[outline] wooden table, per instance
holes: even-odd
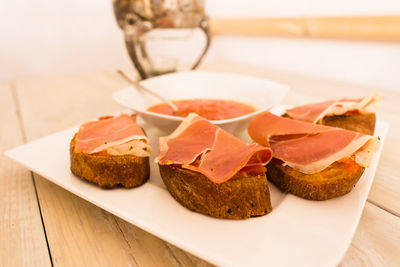
[[[0,132],[0,256],[1,266],[154,266],[209,266],[210,264],[132,225],[80,198],[22,167],[3,156],[4,151],[24,143],[78,124],[96,117],[122,110],[110,97],[111,93],[128,85],[115,71],[100,71],[92,73],[23,78],[0,83],[0,121],[2,126]],[[212,64],[202,65],[202,69],[243,73],[275,80],[290,85],[293,89],[283,102],[287,104],[299,104],[321,99],[360,96],[375,92],[381,93],[385,98],[384,104],[378,115],[378,119],[388,121],[390,128],[376,176],[357,230],[351,245],[340,266],[400,266],[400,93],[374,88],[364,87],[277,71],[227,64]]]

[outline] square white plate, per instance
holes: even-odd
[[[292,195],[285,195],[270,184],[273,210],[269,215],[239,221],[214,218],[189,211],[176,202],[165,189],[158,172],[158,168],[153,162],[150,181],[138,188],[128,190],[121,188],[104,190],[75,176],[70,172],[69,149],[69,142],[78,128],[69,129],[28,143],[6,152],[7,156],[60,186],[135,225],[189,252],[217,265],[232,266],[337,266],[349,246],[356,229],[375,174],[388,128],[388,124],[384,122],[377,122],[376,133],[381,139],[381,147],[374,157],[371,167],[366,170],[353,190],[345,196],[322,202],[305,200]],[[143,126],[149,135],[152,146],[157,147],[156,138],[158,134],[157,129]]]

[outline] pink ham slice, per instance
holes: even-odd
[[[382,103],[383,99],[381,95],[375,94],[358,99],[349,99],[331,100],[322,102],[299,106],[289,109],[285,112],[292,118],[298,120],[309,122],[317,123],[321,120],[326,116],[335,115],[340,115],[344,114],[348,112],[369,113],[375,113]]]
[[[362,166],[368,167],[374,153],[379,146],[379,141],[374,137],[367,135],[342,129],[320,125],[313,124],[286,118],[279,117],[267,112],[259,115],[251,121],[248,127],[249,134],[254,141],[265,146],[270,146],[273,152],[273,156],[283,161],[287,165],[304,173],[313,173],[320,172],[334,162],[354,155],[357,163]]]
[[[159,157],[158,164],[190,164],[196,160],[200,155],[209,151],[212,147],[215,141],[215,137],[218,127],[212,124],[198,116],[194,117],[188,117],[181,125],[190,120],[190,123],[184,128],[179,128],[178,126],[179,133],[176,131],[168,137],[160,137],[160,149],[158,159]]]
[[[270,149],[254,143],[248,144],[233,136],[199,116],[195,114],[190,114],[175,131],[169,137],[160,137],[160,146],[159,155],[155,161],[162,165],[175,164],[179,164],[184,168],[192,170],[203,174],[215,183],[221,183],[225,182],[235,175],[240,170],[245,167],[249,169],[253,168],[262,167],[269,162],[272,156]]]
[[[117,145],[136,139],[140,139],[147,140],[141,127],[136,124],[135,118],[126,114],[122,114],[114,117],[105,117],[101,118],[97,121],[88,122],[80,126],[80,128],[76,136],[75,142],[75,152],[94,153],[101,151],[113,145]]]

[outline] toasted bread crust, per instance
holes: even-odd
[[[361,167],[354,162],[335,162],[319,173],[311,174],[304,174],[288,166],[284,166],[282,161],[274,158],[267,166],[267,178],[271,181],[279,188],[283,191],[293,194],[306,199],[315,200],[326,200],[347,194],[355,186],[362,174],[365,168]]]
[[[347,114],[339,115],[325,116],[318,124],[326,125],[333,127],[341,128],[366,134],[373,135],[374,133],[376,121],[376,117],[375,113],[369,113],[365,114]],[[291,118],[286,112],[282,117]]]
[[[322,120],[320,124],[335,127],[341,128],[362,133],[372,135],[374,134],[376,119],[375,113],[369,113],[367,114],[352,114],[346,115],[348,114],[341,115],[325,116]]]
[[[267,180],[265,174],[249,175],[237,174],[229,180],[220,184],[214,183],[205,176],[203,174],[171,165],[159,165],[160,173],[163,180],[170,194],[181,204],[188,209],[215,217],[234,219],[243,219],[251,217],[264,215],[272,211],[270,196]]]
[[[77,153],[75,151],[75,135],[70,144],[70,150],[71,172],[83,179],[96,184],[103,188],[112,188],[118,185],[121,185],[127,188],[137,187],[145,183],[150,177],[149,157],[139,157],[132,155],[117,155],[119,156],[112,155],[106,156],[86,154],[81,152]]]
[[[282,162],[274,157],[267,166],[267,178],[271,181],[279,188],[283,191],[293,194],[306,199],[315,200],[326,200],[347,194],[355,186],[362,174],[365,168],[361,167],[355,163],[343,161],[335,162],[319,173],[311,174],[305,174],[294,169],[288,166],[284,166]],[[347,114],[341,115],[325,116],[319,124],[336,127],[371,135],[374,133],[376,117],[374,113],[366,114]],[[287,113],[282,116],[291,118]]]

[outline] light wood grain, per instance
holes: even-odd
[[[359,97],[376,92],[381,93],[384,97],[384,103],[378,113],[378,120],[387,121],[390,125],[388,136],[384,148],[381,159],[368,200],[388,211],[400,216],[400,174],[399,169],[395,167],[400,165],[400,126],[399,122],[400,112],[400,92],[393,91],[370,87],[329,80],[321,78],[311,77],[293,73],[249,66],[240,65],[232,63],[212,63],[205,64],[201,67],[208,70],[223,71],[227,71],[251,75],[269,79],[289,85],[292,89],[282,103],[290,105],[296,105],[309,103],[326,99],[331,99],[347,97]]]
[[[400,41],[400,16],[364,16],[362,17],[314,17],[292,18],[215,18],[210,20],[210,27],[213,34],[238,34],[245,35],[268,36],[306,37],[319,38],[361,39],[371,40]]]
[[[357,230],[351,245],[340,266],[345,267],[361,266],[364,267],[381,266],[394,267],[400,265],[400,221],[399,217],[393,215],[367,202]]]
[[[140,262],[139,266],[155,266],[159,265],[166,266],[198,266],[207,267],[212,265],[168,243],[163,241],[156,237],[116,217],[117,220],[131,249],[135,256],[136,261]]]
[[[57,186],[35,174],[35,178],[52,257],[55,265],[76,266],[182,266],[189,262],[195,262],[186,253],[172,249],[163,241],[147,233]],[[71,75],[21,79],[16,82],[17,94],[21,104],[21,112],[26,132],[27,139],[31,140],[95,118],[122,110],[111,98],[111,93],[128,85],[115,72],[100,72],[93,74]]]
[[[23,143],[22,131],[18,122],[17,109],[12,96],[12,88],[5,84],[0,84],[0,97],[1,103],[0,120],[2,127],[0,127],[0,242],[0,266],[51,266],[44,230],[42,224],[34,187],[31,174],[29,171],[8,159],[3,154],[5,151]]]
[[[385,144],[377,171],[377,173],[368,198],[368,201],[400,217],[400,161],[399,163],[400,155],[400,139],[390,138]],[[396,124],[392,124],[389,131],[393,130]]]

